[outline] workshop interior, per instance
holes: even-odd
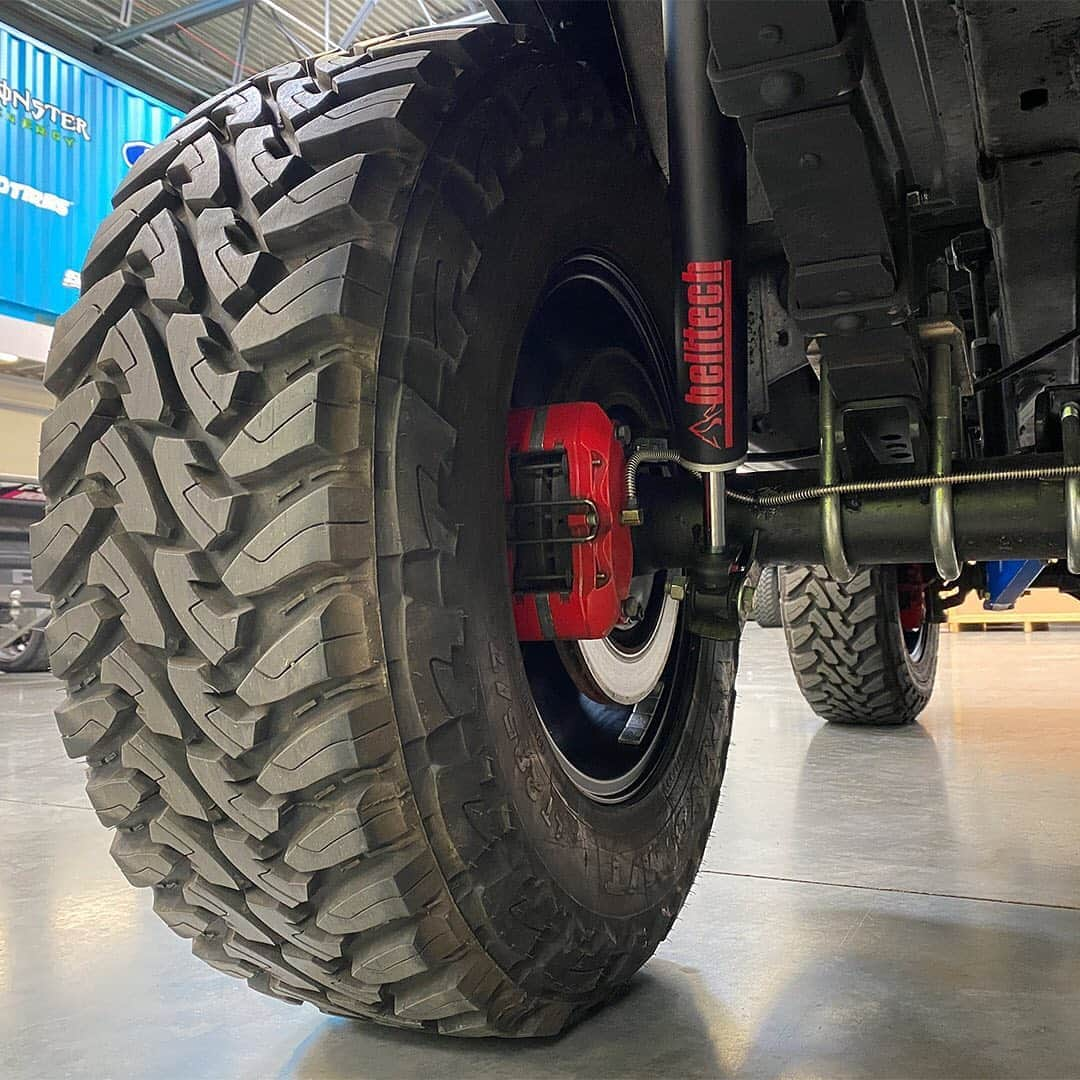
[[[1080,745],[1074,693],[1080,674],[1080,5],[1073,0],[9,0],[0,7],[0,649],[0,1076],[515,1076],[1063,1077],[1080,1075]]]

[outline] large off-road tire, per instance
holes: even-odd
[[[860,570],[845,585],[832,578],[824,567],[784,567],[780,573],[784,625],[790,659],[802,694],[815,713],[831,722],[864,725],[898,725],[914,721],[930,700],[937,666],[940,626],[925,620],[917,632],[906,633],[901,626],[896,567],[884,566]]]
[[[0,672],[10,674],[40,672],[47,671],[49,666],[48,655],[44,635],[41,630],[32,630],[25,637],[5,648],[0,649]]]
[[[653,159],[587,68],[552,57],[506,26],[422,33],[275,69],[205,104],[131,170],[88,254],[81,300],[58,323],[45,381],[60,402],[42,432],[41,476],[51,510],[33,532],[36,583],[56,598],[48,637],[53,668],[69,689],[57,716],[69,755],[88,758],[90,797],[102,821],[116,830],[111,852],[133,884],[152,887],[156,912],[206,961],[267,993],[341,1014],[456,1034],[554,1034],[624,985],[667,933],[687,894],[708,835],[728,747],[735,650],[681,636],[671,683],[671,727],[646,783],[618,805],[590,799],[561,769],[537,710],[514,631],[507,574],[503,482],[506,418],[522,335],[552,264],[574,251],[604,249],[667,327],[664,185]]]
[[[779,628],[782,624],[782,616],[779,577],[779,569],[774,566],[767,566],[762,568],[754,593],[753,616],[758,625],[764,628]]]

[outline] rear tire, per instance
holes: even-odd
[[[32,630],[20,643],[0,650],[0,672],[12,674],[48,671],[49,666],[48,654],[45,642],[44,633],[40,630]]]
[[[90,797],[102,821],[116,829],[112,852],[131,883],[153,888],[155,910],[206,961],[272,995],[343,1015],[452,1034],[550,1035],[583,1015],[623,985],[666,935],[688,892],[710,831],[728,744],[736,651],[683,636],[672,697],[678,720],[645,788],[616,806],[590,800],[564,776],[539,719],[514,632],[506,565],[503,477],[506,418],[521,339],[551,266],[582,247],[602,247],[628,274],[663,327],[668,323],[665,188],[655,163],[589,71],[535,49],[508,26],[422,33],[275,69],[207,103],[132,169],[89,252],[80,302],[58,324],[45,382],[61,401],[43,430],[41,472],[51,511],[36,528],[36,581],[56,597],[49,649],[70,694],[57,715],[69,754],[88,757]]]
[[[814,712],[832,723],[874,726],[898,725],[913,722],[927,704],[932,693],[938,658],[939,625],[924,621],[917,640],[907,640],[901,624],[895,567],[885,566],[859,570],[848,584],[835,581],[824,567],[784,567],[781,573],[783,619],[789,654],[799,688]]]
[[[753,617],[759,626],[766,628],[778,628],[783,626],[778,568],[774,566],[767,566],[762,568],[754,593]]]

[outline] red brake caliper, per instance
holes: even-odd
[[[520,641],[604,638],[622,618],[622,603],[628,597],[633,567],[633,551],[629,528],[619,522],[625,499],[624,454],[608,415],[595,403],[583,402],[513,410],[509,416],[506,467],[509,554],[515,622]]]
[[[898,598],[901,627],[906,632],[917,632],[923,625],[926,618],[926,594],[927,582],[921,565],[914,564],[898,567]]]

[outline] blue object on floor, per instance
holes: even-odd
[[[1038,560],[1018,560],[989,561],[986,565],[986,582],[989,595],[984,604],[985,610],[996,611],[1012,610],[1016,602],[1033,583],[1045,566],[1045,562]]]

